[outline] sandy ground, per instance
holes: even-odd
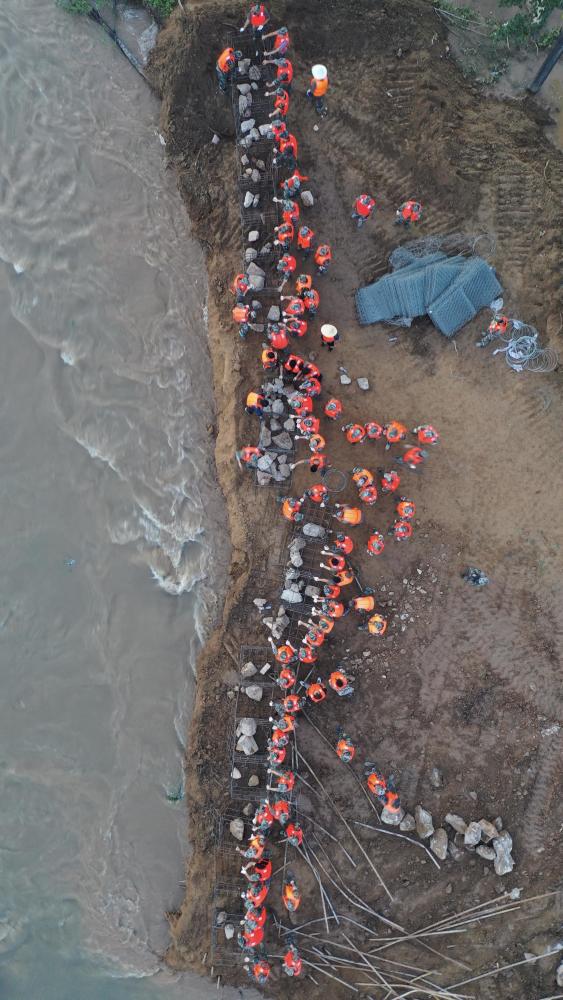
[[[343,623],[329,656],[348,663],[358,682],[352,703],[325,702],[314,721],[330,740],[339,722],[355,732],[365,757],[396,774],[406,808],[423,803],[439,822],[452,809],[468,819],[501,817],[514,839],[515,871],[501,881],[481,859],[447,860],[438,872],[420,851],[381,835],[366,841],[396,899],[388,907],[374,884],[366,891],[395,920],[414,928],[518,886],[533,895],[557,887],[561,860],[558,842],[562,820],[557,792],[562,753],[560,660],[563,644],[561,373],[518,375],[474,343],[487,321],[484,313],[449,343],[424,319],[409,329],[357,326],[353,292],[386,270],[386,257],[402,236],[392,224],[396,205],[415,193],[426,207],[420,236],[463,230],[494,234],[493,257],[509,313],[535,324],[546,343],[563,351],[560,287],[563,158],[541,133],[542,112],[533,105],[485,99],[465,82],[445,53],[445,35],[426,7],[412,0],[375,7],[363,0],[341,3],[273,3],[273,16],[292,29],[297,73],[290,119],[300,142],[300,162],[316,200],[306,219],[333,247],[335,262],[329,275],[319,280],[322,310],[306,344],[325,373],[325,394],[341,397],[347,420],[399,418],[410,426],[430,420],[443,435],[422,474],[405,473],[406,490],[417,502],[416,534],[406,546],[389,544],[380,559],[356,558],[363,580],[379,590],[391,622],[384,639],[367,641],[350,618]],[[240,7],[202,3],[173,18],[160,36],[151,71],[163,99],[162,127],[194,227],[208,251],[210,340],[217,404],[216,453],[218,476],[228,504],[233,555],[223,621],[202,655],[188,761],[189,836],[193,845],[184,907],[170,917],[173,941],[167,958],[174,967],[201,967],[209,947],[217,815],[228,809],[229,742],[224,738],[234,711],[226,693],[235,683],[239,646],[264,646],[264,633],[250,600],[257,595],[276,599],[284,532],[273,490],[260,490],[233,463],[234,448],[255,441],[258,426],[242,411],[247,390],[260,384],[259,337],[241,344],[231,324],[228,282],[239,267],[242,246],[230,108],[216,92],[212,65],[230,24],[240,23]],[[557,939],[556,907],[551,900],[465,938],[456,948],[475,972],[515,960]],[[305,723],[299,744],[345,814],[373,823],[374,817],[357,783]],[[555,957],[471,986],[471,996],[541,998],[552,994]],[[304,94],[309,65],[327,60],[331,70],[330,113],[318,130]],[[325,427],[331,464],[348,472],[356,463],[392,468],[392,456],[351,450],[337,426]],[[366,189],[379,201],[376,219],[358,233],[349,219],[353,198]],[[343,338],[333,355],[323,354],[318,331],[322,320],[337,324]],[[477,592],[459,578],[467,563],[482,567],[492,579],[489,587]],[[385,531],[393,519],[391,501],[382,501],[368,518],[369,527]],[[275,982],[269,993],[317,996],[313,984]],[[339,383],[338,364],[371,381],[368,393]],[[302,919],[318,916],[319,902],[312,889]],[[435,790],[427,780],[432,766],[444,773],[443,786]],[[297,496],[310,475],[300,469],[291,491]],[[355,537],[359,550],[369,531],[360,527]],[[209,143],[214,130],[224,139],[217,147]],[[338,997],[341,988],[332,982],[328,995]],[[365,887],[370,872],[357,872]],[[351,487],[337,499],[353,499]]]

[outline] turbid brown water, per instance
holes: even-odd
[[[175,980],[158,971],[166,939],[165,910],[177,904],[182,892],[185,814],[182,802],[182,755],[192,696],[194,660],[207,616],[223,586],[222,566],[227,554],[222,505],[214,479],[208,431],[212,405],[205,322],[206,285],[200,250],[190,233],[173,177],[166,171],[154,95],[98,27],[60,12],[49,0],[4,0],[0,8],[0,299],[2,359],[0,374],[2,501],[0,603],[1,700],[0,705],[0,997],[44,1000],[150,998],[161,995],[204,998],[217,992],[194,976]]]

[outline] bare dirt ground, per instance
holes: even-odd
[[[328,700],[316,711],[315,724],[331,740],[339,722],[358,738],[362,759],[376,760],[385,773],[395,772],[406,809],[425,804],[438,824],[449,810],[471,819],[501,817],[514,839],[515,871],[502,880],[489,864],[469,854],[435,868],[421,850],[374,832],[361,835],[396,900],[388,904],[365,865],[350,875],[383,913],[411,930],[519,886],[530,896],[558,888],[560,878],[561,670],[563,645],[562,370],[546,375],[514,374],[501,359],[473,346],[487,320],[480,316],[449,343],[424,319],[409,329],[357,326],[353,292],[380,274],[393,247],[408,238],[393,226],[394,209],[408,196],[419,196],[427,213],[417,236],[453,231],[491,232],[497,243],[492,260],[503,286],[508,313],[534,323],[545,342],[563,352],[560,288],[563,158],[541,133],[542,112],[532,103],[499,102],[472,89],[445,55],[446,36],[426,6],[413,0],[381,4],[289,1],[271,4],[274,23],[286,23],[292,31],[296,72],[290,122],[300,141],[300,165],[317,200],[306,219],[333,247],[335,260],[329,275],[320,279],[321,313],[305,345],[324,370],[324,399],[336,394],[343,402],[346,420],[401,419],[409,426],[430,420],[443,435],[421,476],[405,472],[406,490],[417,502],[416,534],[406,546],[389,544],[380,559],[356,559],[364,581],[377,589],[391,621],[385,638],[369,640],[346,618],[328,658],[347,662],[357,681],[354,701]],[[234,448],[256,440],[257,425],[243,410],[247,390],[261,382],[258,336],[241,345],[231,322],[228,283],[239,268],[242,247],[231,108],[217,93],[212,69],[229,25],[241,23],[241,5],[199,3],[173,18],[160,36],[151,71],[163,99],[162,127],[196,233],[208,249],[210,342],[217,400],[216,457],[219,481],[227,499],[233,545],[230,585],[222,622],[201,656],[187,767],[190,840],[193,846],[184,907],[170,918],[173,941],[167,959],[176,967],[208,968],[216,813],[227,810],[232,706],[226,695],[238,679],[235,663],[240,645],[264,645],[264,633],[251,602],[256,595],[276,599],[284,529],[272,490],[257,491],[253,478],[237,472]],[[557,904],[551,899],[476,929],[448,948],[474,972],[451,968],[442,982],[455,982],[532,953],[541,954],[560,935]],[[345,815],[370,823],[377,820],[355,780],[305,722],[299,730],[299,746]],[[464,987],[470,997],[538,999],[555,995],[555,956]],[[304,96],[311,63],[328,62],[331,77],[330,114],[314,133],[315,118]],[[320,986],[274,980],[268,995],[349,996],[349,991],[328,980]],[[325,429],[330,463],[347,472],[359,461],[336,425]],[[376,219],[358,233],[349,219],[353,198],[368,189],[379,202]],[[334,322],[343,336],[333,355],[322,352],[318,330],[322,321]],[[484,568],[491,585],[477,592],[459,578],[467,563]],[[392,520],[392,501],[382,501],[367,518],[371,529],[386,530]],[[370,380],[370,392],[339,384],[338,364]],[[319,821],[343,837],[326,803],[311,799]],[[300,911],[302,922],[320,915],[313,884]],[[381,449],[375,459],[362,450],[360,464],[393,466]],[[432,766],[444,773],[443,786],[435,790],[427,780]],[[291,490],[296,497],[310,481],[300,469]],[[369,530],[362,526],[354,536],[359,550]],[[223,138],[218,147],[209,143],[214,130]]]

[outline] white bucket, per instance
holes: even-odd
[[[321,64],[317,64],[312,67],[311,73],[313,77],[317,80],[323,80],[327,78],[328,74],[327,68]]]
[[[338,332],[336,326],[329,324],[323,324],[321,327],[321,334],[325,336],[331,340],[336,337]]]

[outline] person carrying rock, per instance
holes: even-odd
[[[325,117],[328,113],[324,99],[329,87],[328,72],[325,65],[317,64],[312,67],[312,75],[309,88],[306,93],[307,97],[314,102],[316,111],[321,117]]]
[[[256,319],[256,312],[252,311],[250,306],[239,303],[232,309],[232,317],[234,322],[238,324],[239,328],[239,335],[241,339],[245,339],[248,333],[251,328],[250,321]]]
[[[385,777],[376,770],[372,770],[373,765],[369,763],[366,763],[366,781],[369,791],[376,797],[383,801],[387,787],[387,783]]]
[[[261,35],[264,41],[268,38],[274,38],[274,47],[266,53],[271,57],[275,55],[284,56],[290,48],[290,37],[287,27],[283,26],[271,32]]]
[[[260,3],[254,3],[250,8],[248,15],[243,25],[239,30],[241,34],[250,26],[252,30],[253,38],[261,37],[264,28],[270,20],[270,16],[264,4]]]
[[[278,86],[283,87],[289,94],[291,91],[291,86],[293,78],[293,67],[291,61],[284,56],[264,60],[263,65],[274,65],[277,67],[276,76],[276,82]]]
[[[278,116],[285,119],[289,109],[290,99],[289,95],[283,87],[277,87],[272,91],[266,91],[264,96],[269,97],[273,96],[275,98],[274,103],[274,110],[269,115],[270,119]]]
[[[228,47],[219,55],[216,65],[216,74],[220,88],[223,93],[227,92],[229,84],[232,82],[238,59],[242,58],[242,53],[236,51],[232,48]]]
[[[328,244],[324,243],[318,246],[314,255],[314,260],[317,270],[317,274],[321,275],[326,273],[332,260],[332,253],[331,248]]]
[[[390,813],[396,814],[401,812],[401,807],[400,798],[396,790],[393,777],[391,775],[387,781],[387,788],[384,797],[384,808]]]
[[[311,288],[303,293],[303,303],[310,317],[313,318],[317,313],[320,303],[320,295],[315,289]]]
[[[255,469],[258,461],[265,453],[264,449],[257,447],[247,446],[235,452],[235,457],[240,468],[244,465],[246,468]]]
[[[252,287],[249,280],[248,275],[244,273],[239,273],[234,279],[230,287],[230,290],[236,297],[237,304],[242,304],[245,297],[248,292]]]
[[[267,984],[271,971],[271,967],[267,961],[263,959],[258,959],[251,962],[245,966],[249,978],[255,985],[264,986]]]
[[[252,390],[247,396],[245,408],[246,412],[251,415],[256,414],[261,419],[263,419],[265,406],[267,406],[267,402],[265,396]]]
[[[361,194],[355,201],[351,218],[356,221],[357,227],[361,228],[370,217],[372,214],[376,204],[374,199],[368,194]]]
[[[355,745],[350,737],[339,727],[337,734],[338,738],[335,749],[338,757],[345,763],[350,763],[354,758],[356,751]]]
[[[291,977],[296,977],[301,976],[303,964],[298,951],[295,945],[291,944],[285,953],[283,959],[283,963],[282,967],[285,974]]]

